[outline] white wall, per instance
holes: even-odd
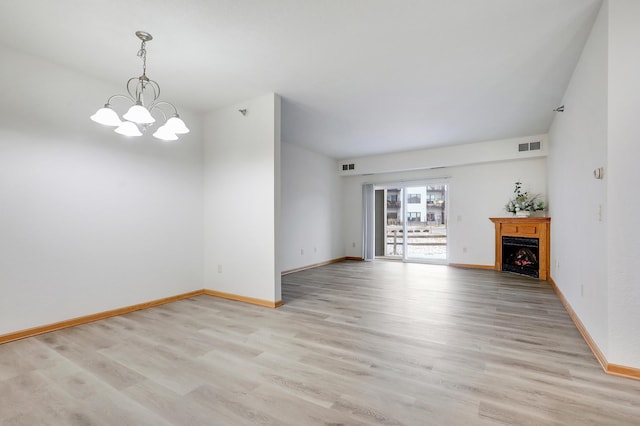
[[[205,153],[205,288],[218,291],[275,302],[281,300],[280,273],[277,248],[280,213],[280,139],[279,134],[280,112],[280,98],[274,93],[207,113],[204,124]],[[238,109],[248,109],[245,117]]]
[[[638,212],[640,208],[640,199],[638,195],[638,183],[640,179],[640,168],[637,163],[640,156],[640,57],[637,50],[640,45],[640,2],[633,0],[609,0],[609,61],[608,86],[609,92],[608,105],[609,111],[607,156],[608,160],[607,174],[608,218],[608,248],[609,320],[608,325],[609,335],[608,362],[640,368],[640,287],[637,267],[640,256],[640,228],[638,224]]]
[[[299,146],[283,143],[281,163],[282,177],[281,240],[281,267],[284,271],[315,264],[344,256],[344,249],[342,239],[342,207],[342,180],[336,171],[336,160],[313,152]]]
[[[552,276],[600,349],[609,363],[640,368],[640,336],[637,326],[640,322],[640,291],[635,267],[640,254],[638,223],[636,212],[640,206],[636,193],[640,175],[636,159],[640,157],[638,112],[640,108],[640,60],[636,53],[640,35],[637,19],[640,15],[640,3],[628,0],[611,0],[604,2],[564,98],[565,113],[556,116],[550,132],[549,180],[552,215],[556,225],[552,233]],[[601,166],[605,167],[605,179],[594,180],[591,170]]]
[[[137,139],[126,139],[89,120],[89,115],[102,106],[109,95],[121,92],[125,87],[115,87],[33,57],[0,48],[0,178],[0,335],[203,288],[202,259],[202,172],[199,118],[184,110],[180,113],[193,131],[175,143],[163,143],[147,135]]]
[[[550,153],[548,159],[550,214],[552,218],[551,247],[551,276],[602,351],[607,354],[608,340],[607,239],[606,235],[610,206],[607,202],[607,175],[604,180],[594,180],[593,169],[603,166],[608,175],[607,158],[607,9],[605,5],[598,16],[564,96],[565,112],[556,115],[549,134],[550,141]],[[602,221],[598,214],[602,205]]]
[[[528,155],[518,160],[518,154],[511,154],[512,160],[478,164],[465,164],[472,161],[466,153],[453,146],[447,160],[456,166],[432,170],[424,170],[396,173],[377,173],[372,175],[345,177],[343,196],[344,243],[346,256],[362,256],[362,183],[376,184],[413,181],[426,179],[445,178],[450,187],[449,202],[449,263],[456,263],[482,265],[493,265],[495,261],[494,226],[489,217],[506,217],[504,206],[513,195],[514,183],[519,180],[523,182],[526,189],[533,193],[540,193],[544,197],[546,189],[546,161],[545,157],[533,158]],[[501,151],[495,155],[500,156],[503,148],[502,144],[491,141],[478,144],[472,148],[474,152],[490,150],[496,147]],[[516,148],[519,140],[511,140]],[[383,164],[383,157],[375,159]],[[440,148],[437,155],[444,155]],[[355,159],[358,164],[362,159]]]

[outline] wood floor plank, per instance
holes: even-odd
[[[282,284],[284,307],[269,309],[203,295],[48,334],[0,345],[0,425],[64,424],[101,425],[129,424],[178,425],[372,425],[493,425],[497,424],[538,425],[640,425],[640,382],[604,374],[548,283],[490,270],[466,270],[437,265],[411,264],[389,261],[359,262],[348,261],[283,275]]]

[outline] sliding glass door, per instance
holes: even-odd
[[[376,197],[379,201],[376,207],[376,229],[375,233],[376,249],[376,256],[381,257],[402,259],[409,261],[427,261],[441,262],[447,260],[447,207],[448,185],[444,183],[419,184],[376,187]]]
[[[417,186],[405,187],[406,198],[405,219],[404,260],[428,260],[443,261],[447,259],[447,184],[428,184]]]

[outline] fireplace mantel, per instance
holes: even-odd
[[[495,224],[495,270],[502,270],[502,237],[505,236],[535,238],[539,239],[539,280],[545,280],[549,277],[550,262],[549,258],[550,250],[550,222],[551,218],[545,217],[530,217],[526,218],[510,217],[505,218],[489,218]]]

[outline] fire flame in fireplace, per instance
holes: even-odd
[[[514,265],[521,266],[527,266],[536,264],[537,261],[536,256],[532,251],[526,248],[521,248],[514,254],[514,258],[512,262]]]

